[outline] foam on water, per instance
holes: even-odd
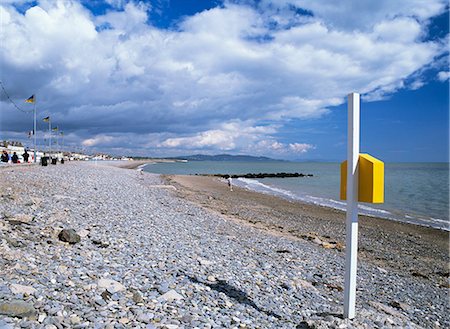
[[[186,163],[163,163],[146,166],[144,170],[156,173],[169,174],[234,174],[283,172],[313,174],[313,177],[293,178],[267,178],[259,180],[247,179],[236,179],[235,183],[249,189],[278,196],[292,200],[297,200],[314,204],[345,210],[347,204],[339,200],[340,168],[338,163],[253,162],[203,161],[194,161]],[[381,217],[425,226],[429,226],[449,231],[449,163],[385,163],[385,204],[360,204],[360,212],[365,215]]]
[[[344,211],[346,210],[346,202],[338,201],[333,199],[313,196],[309,195],[300,195],[280,188],[267,185],[255,179],[239,178],[235,181],[235,185],[246,189],[271,195],[278,196],[291,200],[304,202],[308,203],[332,208]],[[378,217],[418,225],[437,228],[443,230],[450,231],[448,221],[435,218],[423,218],[406,215],[400,215],[398,216],[386,210],[374,208],[360,203],[358,206],[361,214],[373,217]]]

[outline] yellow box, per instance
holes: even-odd
[[[360,154],[358,162],[359,169],[358,192],[358,202],[375,203],[384,203],[384,163],[368,154]],[[341,167],[340,200],[346,200],[346,195],[347,191],[346,187],[347,181],[347,161],[341,162]]]

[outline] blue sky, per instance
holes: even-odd
[[[208,1],[156,0],[152,1],[100,0],[33,1],[7,0],[0,5],[1,22],[0,79],[9,95],[22,109],[29,110],[31,105],[22,101],[36,93],[39,124],[37,135],[41,145],[47,137],[42,117],[51,116],[53,125],[64,131],[66,147],[81,148],[89,152],[163,157],[197,153],[212,154],[224,153],[261,155],[292,160],[342,160],[346,155],[346,95],[351,92],[361,92],[361,150],[386,161],[448,161],[449,131],[448,1],[390,0],[367,1],[345,0],[339,2],[304,0],[262,0]],[[32,129],[32,115],[17,111],[2,91],[0,97],[0,139],[20,140],[32,147],[26,133]]]

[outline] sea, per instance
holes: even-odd
[[[248,179],[244,178],[233,179],[233,184],[250,190],[277,196],[294,201],[299,201],[343,210],[347,207],[345,201],[339,200],[340,182],[340,163],[312,162],[244,162],[218,161],[190,161],[186,162],[155,163],[144,166],[144,171],[162,174],[177,174],[184,175],[209,174],[277,173],[279,172],[311,174],[313,177]],[[449,210],[449,163],[385,163],[385,203],[379,204],[359,203],[359,213],[364,215],[380,217],[450,231]]]

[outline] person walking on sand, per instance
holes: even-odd
[[[1,162],[3,162],[7,163],[9,160],[9,156],[6,150],[4,150],[1,156]]]
[[[13,154],[11,158],[13,164],[14,163],[18,163],[18,159],[19,159],[16,153],[17,152],[13,152]]]
[[[228,176],[227,181],[228,181],[228,185],[230,189],[230,191],[233,191],[232,183],[232,179],[231,176]]]
[[[22,155],[24,160],[24,163],[28,163],[29,155],[26,149],[25,151]]]

